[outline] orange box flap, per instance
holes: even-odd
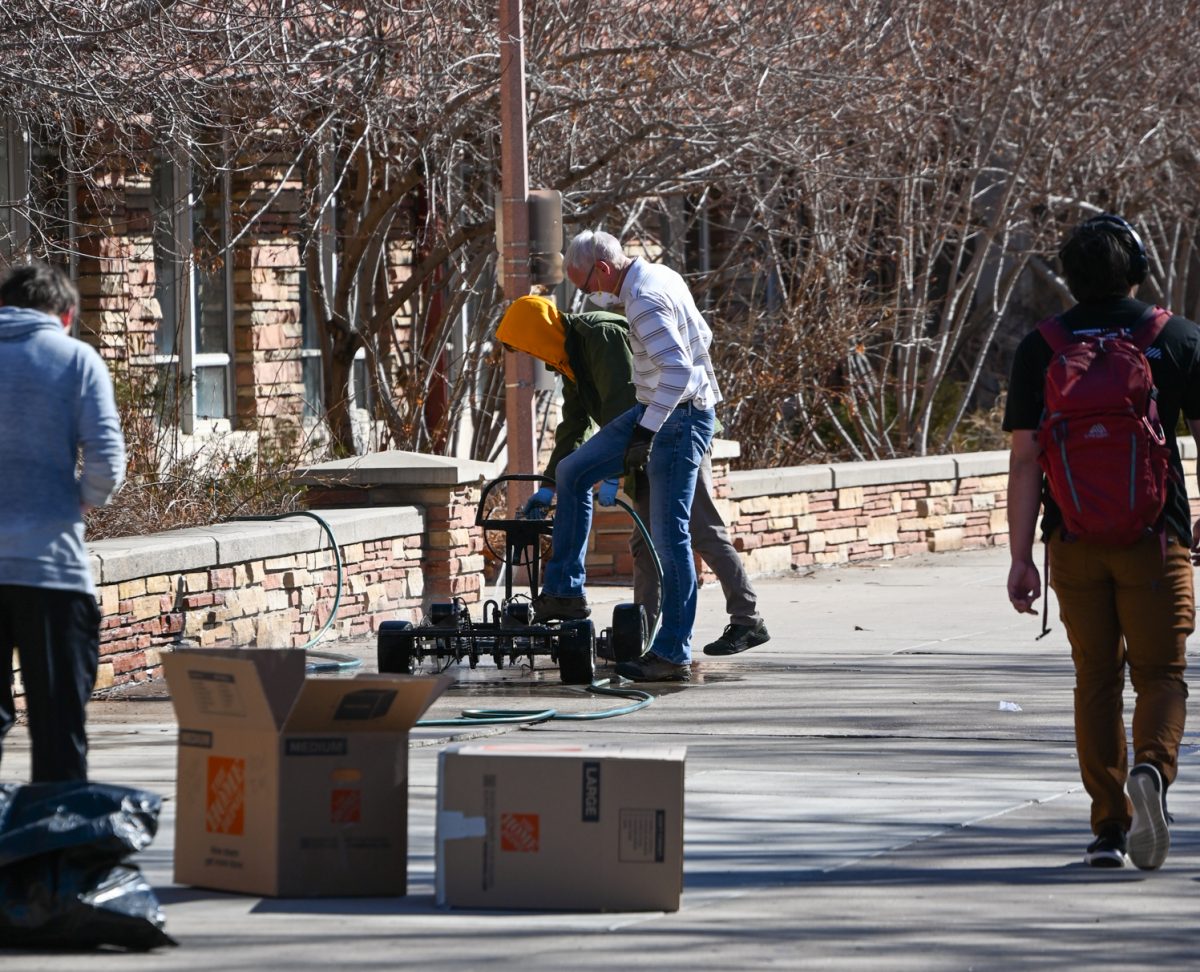
[[[260,729],[278,730],[305,681],[305,652],[297,650],[263,649],[180,649],[163,656],[163,667],[178,722],[185,727]]]
[[[410,729],[432,703],[455,680],[447,675],[437,677],[363,673],[351,679],[309,679],[304,682],[282,728],[288,732],[400,732]]]

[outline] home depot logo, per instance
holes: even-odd
[[[1109,437],[1106,427],[1100,423],[1096,423],[1089,429],[1085,435],[1085,439],[1100,439]]]
[[[239,835],[244,834],[245,812],[245,760],[238,758],[210,756],[207,762],[206,809],[206,832]]]
[[[525,853],[535,853],[539,851],[539,818],[538,814],[513,813],[502,813],[500,818],[501,838],[501,850]]]
[[[361,822],[362,808],[362,772],[355,768],[342,767],[334,770],[330,775],[331,783],[330,821],[334,824],[356,824]]]
[[[361,789],[356,788],[332,789],[331,798],[331,823],[338,824],[358,823],[361,821],[362,799]]]

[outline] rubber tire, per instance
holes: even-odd
[[[532,616],[531,604],[526,601],[510,602],[506,607],[504,614],[506,619],[520,625],[530,625]]]
[[[413,674],[413,661],[414,637],[409,633],[415,625],[408,621],[386,621],[379,626],[377,641],[377,654],[378,672],[386,673]]]
[[[561,680],[564,684],[579,685],[590,685],[595,677],[595,630],[593,622],[587,619],[564,622],[557,637],[558,643],[557,651]]]
[[[646,648],[646,640],[648,629],[645,607],[638,603],[622,603],[614,606],[612,627],[610,634],[610,646],[615,663],[635,660],[641,657]]]

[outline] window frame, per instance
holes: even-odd
[[[166,225],[171,234],[174,252],[166,252],[162,259],[172,261],[175,272],[171,284],[176,329],[173,353],[161,353],[161,336],[168,317],[163,307],[151,362],[160,372],[170,368],[188,390],[178,400],[180,428],[185,434],[236,426],[236,402],[234,346],[234,287],[232,261],[228,248],[231,237],[231,175],[226,168],[219,173],[216,187],[218,195],[220,250],[224,258],[220,269],[223,306],[223,339],[226,350],[221,352],[203,352],[199,350],[200,302],[200,271],[196,264],[194,220],[197,203],[194,166],[187,154],[177,147],[157,154],[154,164],[159,180],[163,167],[169,171],[170,209]],[[223,368],[224,377],[223,416],[203,416],[199,414],[198,370],[204,368]],[[167,211],[158,192],[151,192],[152,222],[152,245],[157,262],[159,251],[159,222]]]
[[[0,176],[4,179],[0,189],[0,259],[10,265],[28,247],[31,233],[28,216],[30,185],[30,132],[9,115],[4,115],[0,135],[0,150],[4,151],[0,163]]]

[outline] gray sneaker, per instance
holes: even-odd
[[[1133,864],[1140,869],[1158,869],[1166,859],[1170,845],[1169,825],[1165,805],[1165,789],[1161,775],[1157,767],[1149,763],[1135,765],[1130,773],[1127,788],[1133,807],[1132,823],[1128,836],[1128,854]]]

